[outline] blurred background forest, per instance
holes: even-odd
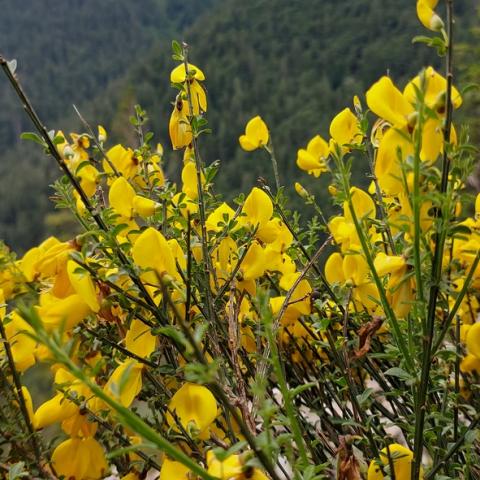
[[[185,40],[191,45],[191,61],[206,73],[209,101],[208,119],[214,134],[202,140],[202,153],[206,163],[221,160],[217,189],[229,198],[252,187],[259,175],[269,178],[270,163],[262,153],[248,154],[239,148],[238,139],[248,119],[260,113],[270,127],[280,168],[282,183],[291,186],[296,179],[312,189],[320,203],[329,204],[325,190],[329,179],[310,179],[295,166],[296,152],[318,133],[327,138],[329,121],[338,111],[352,104],[353,95],[362,93],[379,77],[388,72],[400,87],[422,67],[438,61],[427,47],[410,43],[413,36],[425,33],[416,18],[414,0],[141,0],[0,0],[0,52],[9,59],[17,58],[17,73],[48,129],[82,132],[82,127],[72,108],[74,103],[92,125],[103,124],[109,133],[109,147],[117,142],[135,145],[134,133],[128,120],[137,102],[148,111],[150,121],[148,127],[165,147],[166,171],[172,179],[179,171],[179,155],[171,151],[168,135],[168,122],[175,93],[169,86],[172,39]],[[0,77],[0,237],[19,253],[48,235],[72,232],[66,216],[52,208],[50,184],[59,174],[52,160],[41,153],[39,146],[19,139],[21,131],[30,131],[32,127],[4,77]],[[478,0],[455,1],[456,25],[456,82],[461,87],[480,80],[480,38]],[[480,94],[471,90],[468,105],[455,120],[471,124],[471,132],[477,139],[480,129]],[[356,165],[357,174],[366,172],[366,165]]]

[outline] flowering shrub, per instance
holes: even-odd
[[[296,181],[295,190],[318,214],[305,228],[286,210],[269,129],[259,115],[249,121],[238,143],[248,153],[263,148],[272,160],[276,182],[275,189],[262,182],[228,205],[213,189],[217,165],[204,166],[200,152],[201,137],[208,133],[205,74],[188,60],[188,47],[173,41],[173,58],[179,63],[170,76],[176,91],[169,128],[173,150],[184,150],[180,186],[163,175],[164,148],[152,145],[152,133],[145,131],[146,114],[138,105],[132,120],[139,146],[110,145],[103,126],[95,133],[83,119],[85,133],[67,135],[46,131],[17,81],[12,66],[0,57],[1,65],[39,131],[26,136],[42,144],[65,174],[55,185],[57,206],[70,209],[84,232],[66,243],[50,237],[18,259],[5,247],[1,253],[0,276],[2,356],[2,468],[10,478],[101,479],[111,474],[130,480],[156,474],[163,480],[362,479],[461,478],[478,478],[478,377],[480,370],[480,323],[476,323],[479,307],[476,290],[480,284],[480,197],[474,203],[465,186],[474,164],[466,130],[454,128],[453,115],[463,98],[452,82],[451,3],[447,3],[447,33],[433,1],[418,0],[418,19],[436,35],[419,39],[446,54],[446,78],[428,66],[400,90],[389,76],[382,77],[365,92],[366,106],[358,98],[331,120],[328,141],[317,134],[298,152],[297,165],[310,176],[330,175],[329,192],[340,213],[327,221],[314,196]],[[37,363],[51,366],[53,395],[40,404],[24,385],[24,373]],[[352,184],[350,170],[353,162],[363,162],[372,182],[366,191]]]

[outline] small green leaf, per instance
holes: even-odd
[[[408,380],[412,380],[413,378],[409,373],[402,369],[398,367],[394,367],[389,369],[385,372],[385,375],[390,376],[398,377],[399,378],[406,381]]]
[[[89,166],[91,165],[89,161],[87,160],[82,162],[81,162],[78,166],[75,172],[77,176],[79,173],[84,167]]]
[[[175,55],[182,56],[182,48],[179,42],[175,40],[173,40],[172,43],[172,50]]]
[[[166,336],[174,340],[177,344],[182,345],[186,348],[190,345],[189,344],[183,333],[178,330],[172,326],[166,326],[155,329],[159,334]]]
[[[43,139],[37,134],[33,132],[23,132],[19,137],[23,140],[27,140],[32,141],[39,144],[45,147],[45,143]]]
[[[65,138],[61,134],[57,134],[53,139],[53,142],[56,146],[57,145],[61,144],[65,142]]]
[[[292,399],[294,398],[301,393],[316,385],[316,383],[314,382],[310,382],[305,384],[297,386],[289,391],[290,398]]]
[[[366,388],[364,392],[358,395],[357,396],[357,400],[361,407],[362,406],[367,402],[367,401],[371,395],[374,391],[372,388]]]

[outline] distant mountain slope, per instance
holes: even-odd
[[[177,35],[203,12],[211,7],[217,0],[145,0],[139,1],[117,0],[0,0],[0,51],[6,58],[18,60],[17,73],[41,117],[49,128],[63,128],[67,131],[79,122],[72,115],[72,103],[78,105],[82,111],[89,111],[89,105],[98,103],[113,90],[112,84],[121,83],[130,69],[151,51],[153,45],[162,44],[166,54],[170,48],[171,37]],[[3,74],[0,75],[0,238],[19,249],[24,248],[46,235],[44,216],[52,207],[48,199],[48,185],[57,172],[34,144],[20,145],[19,134],[33,128]]]
[[[52,63],[52,72],[67,71],[57,87],[53,72],[35,80],[26,79],[40,110],[51,120],[56,112],[97,92],[94,100],[80,104],[90,120],[110,126],[113,140],[128,140],[129,133],[126,126],[130,109],[137,102],[147,109],[155,136],[169,150],[168,121],[175,92],[169,87],[169,73],[173,65],[169,50],[170,38],[185,39],[191,46],[191,61],[201,67],[206,75],[209,100],[208,118],[214,134],[202,141],[202,154],[207,163],[221,158],[220,188],[230,196],[253,185],[259,175],[269,176],[270,164],[263,154],[248,155],[238,147],[238,139],[248,118],[261,114],[271,129],[284,183],[291,185],[299,177],[303,183],[310,183],[295,167],[296,150],[318,133],[328,137],[328,124],[333,115],[351,103],[354,93],[361,94],[375,79],[388,72],[400,86],[424,65],[439,61],[426,46],[411,44],[412,36],[425,33],[417,19],[413,0],[195,0],[178,2],[174,0],[148,0],[137,2],[107,0],[103,2],[48,0],[34,4],[62,4],[56,15],[70,25],[58,39],[31,20],[31,43],[40,45],[33,58],[19,54],[22,68],[27,69],[27,59],[37,65],[40,53],[45,53]],[[9,175],[9,188],[16,184],[16,204],[4,193],[5,183],[0,170],[0,237],[6,237],[12,245],[25,246],[47,232],[43,224],[44,204],[35,203],[40,191],[32,192],[32,174],[28,186],[20,181],[25,171],[32,172],[32,160],[26,159],[18,166],[17,175]],[[473,2],[456,2],[458,39],[467,31],[474,12]],[[31,224],[24,225],[25,211],[19,203],[35,205],[35,215],[27,214]],[[169,152],[167,169],[178,170],[178,154]],[[76,53],[77,62],[65,62],[65,56],[58,53],[63,48]],[[67,5],[77,5],[80,20],[76,23],[73,14],[65,10]],[[94,12],[99,4],[99,20],[89,21],[88,11]],[[101,38],[93,38],[80,32],[88,26]],[[67,115],[62,122],[54,121],[54,127],[73,124]],[[315,181],[317,192],[324,190],[325,180]],[[0,101],[5,89],[0,77]],[[116,8],[115,15],[109,15],[109,8]],[[364,172],[366,166],[356,165],[359,171]],[[39,177],[45,174],[36,165]],[[20,43],[30,45],[23,37]],[[123,21],[114,19],[124,14]],[[50,119],[49,102],[53,111]]]
[[[49,121],[69,114],[72,102],[81,105],[107,87],[111,81],[119,78],[141,57],[148,53],[153,45],[160,40],[167,40],[191,22],[200,13],[211,5],[212,1],[143,0],[136,2],[125,0],[1,0],[0,52],[8,58],[17,58],[19,75],[31,94],[32,99],[44,118]],[[0,83],[0,144],[4,146],[15,142],[19,134],[28,124],[2,76]]]

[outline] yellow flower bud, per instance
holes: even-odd
[[[98,125],[98,139],[101,144],[107,140],[107,133],[105,129],[102,125]]]
[[[296,182],[295,181],[294,187],[298,195],[304,199],[306,199],[309,197],[309,193],[308,192],[300,183]]]
[[[331,196],[336,196],[338,192],[338,190],[336,186],[332,184],[331,183],[328,187],[328,192],[329,192]]]

